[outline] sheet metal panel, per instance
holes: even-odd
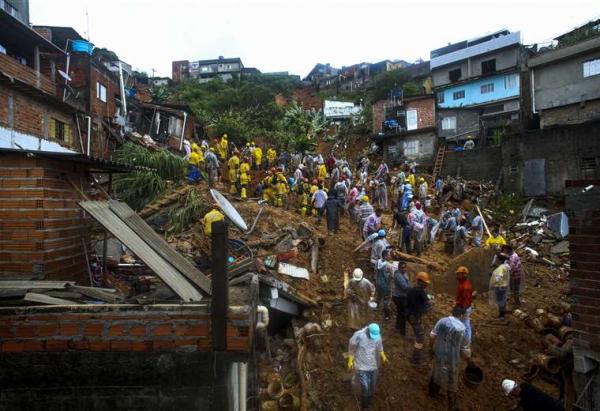
[[[184,275],[187,279],[191,281],[207,294],[211,294],[211,280],[189,262],[187,259],[177,252],[140,217],[126,204],[113,200],[109,200],[109,208],[134,231],[154,250]]]
[[[78,204],[85,210],[104,227],[123,243],[165,282],[183,301],[187,302],[202,301],[202,295],[174,267],[161,256],[154,251],[145,241],[115,214],[111,211],[107,202],[83,201]]]

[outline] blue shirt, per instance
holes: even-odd
[[[318,189],[313,195],[312,199],[314,202],[316,208],[322,208],[324,205],[328,197],[326,193],[322,189]]]

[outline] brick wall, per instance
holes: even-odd
[[[372,106],[373,114],[372,116],[373,120],[372,131],[374,135],[382,131],[382,124],[384,120],[384,106],[387,100],[381,100],[376,102]]]
[[[172,61],[172,80],[176,82],[181,81],[188,77],[189,63],[188,59],[183,61]]]
[[[63,146],[79,151],[80,147],[77,132],[76,124],[73,113],[70,111],[40,100],[4,85],[0,85],[0,126],[15,130],[21,133],[27,134],[56,142]],[[65,136],[65,140],[52,139],[48,127],[52,119],[58,120],[68,125],[70,133]]]
[[[420,98],[415,100],[411,100],[408,98],[405,104],[407,110],[416,109],[417,111],[418,128],[426,128],[435,126],[435,98],[432,96],[425,98]]]
[[[88,284],[88,275],[86,270],[82,239],[89,238],[90,222],[76,202],[80,200],[79,195],[67,180],[86,186],[86,170],[83,165],[27,156],[17,153],[2,153],[0,157],[0,279],[29,279],[33,278],[67,280],[72,280],[82,284]]]
[[[79,309],[34,308],[21,312],[9,309],[0,310],[0,353],[20,352],[49,352],[60,351],[112,352],[201,351],[210,351],[211,344],[210,329],[210,314],[207,305],[150,307],[146,310],[139,306],[122,306],[118,308],[105,306],[83,306]],[[239,309],[228,314],[227,329],[227,352],[250,352],[252,338],[250,325],[254,318],[253,314]]]
[[[540,111],[540,124],[542,128],[550,127],[554,126],[578,124],[588,121],[600,119],[600,100],[591,100],[593,101],[588,101],[583,104],[574,104],[546,110]]]
[[[0,67],[2,68],[2,72],[6,75],[14,77],[31,86],[35,87],[48,94],[55,95],[56,91],[56,86],[49,78],[28,66],[21,64],[14,59],[4,54],[0,53]]]

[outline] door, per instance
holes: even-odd
[[[418,123],[417,110],[415,109],[411,109],[406,111],[407,130],[414,130],[418,128]]]
[[[523,191],[526,196],[546,196],[546,176],[545,159],[532,159],[524,161],[522,177],[522,181]]]

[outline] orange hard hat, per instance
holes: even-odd
[[[418,274],[417,272],[416,279],[417,281],[421,281],[427,284],[430,284],[431,282],[429,274],[426,272],[419,272]]]
[[[456,273],[459,274],[457,273],[469,274],[469,270],[468,268],[464,266],[461,266],[457,268]]]

